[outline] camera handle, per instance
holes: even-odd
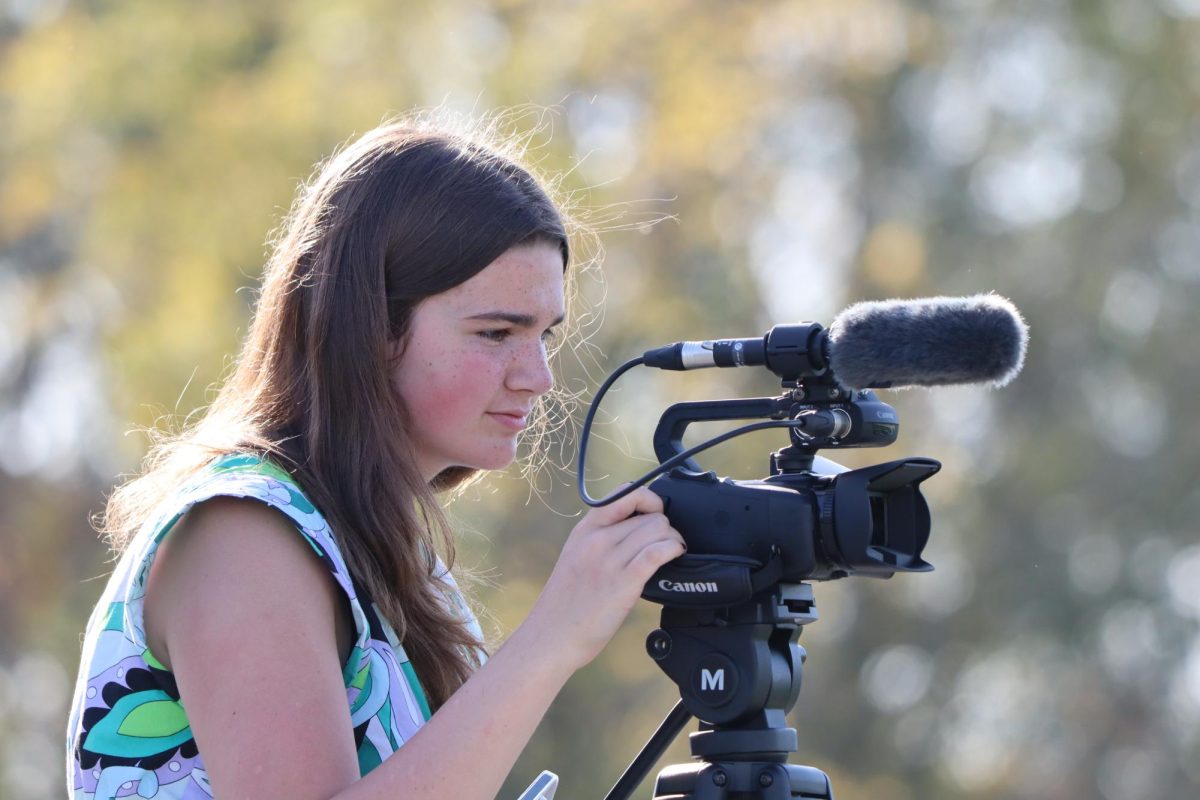
[[[745,603],[719,610],[664,607],[660,626],[647,637],[647,652],[681,689],[681,699],[605,799],[627,799],[693,714],[702,720],[699,731],[689,735],[692,754],[698,762],[668,766],[659,773],[655,788],[655,800],[722,800],[729,797],[752,797],[770,800],[833,798],[828,777],[819,769],[786,763],[789,754],[798,751],[796,729],[787,726],[786,715],[798,698],[806,652],[798,643],[801,627],[818,619],[811,585],[783,583]]]
[[[766,427],[788,427],[792,444],[781,452],[787,462],[778,464],[777,472],[798,473],[811,471],[817,450],[888,446],[896,441],[899,427],[895,410],[866,390],[851,392],[831,382],[814,378],[808,383],[788,389],[781,396],[681,402],[670,406],[661,416],[653,437],[653,446],[661,467],[656,472],[682,469],[694,474],[706,474],[690,456],[734,435]],[[770,419],[724,434],[686,451],[682,437],[693,422]]]
[[[653,438],[655,454],[660,463],[664,463],[684,452],[683,436],[688,426],[694,422],[746,419],[769,419],[782,420],[788,418],[791,407],[795,401],[790,392],[779,397],[744,398],[698,402],[694,401],[674,404],[662,414]],[[694,473],[700,473],[704,470],[693,459],[686,459],[680,466]]]

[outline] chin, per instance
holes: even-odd
[[[492,459],[476,468],[486,470],[504,470],[513,464],[516,459],[515,452],[513,455],[503,458]]]
[[[499,449],[485,453],[478,453],[472,458],[463,460],[463,465],[473,469],[484,470],[503,470],[509,467],[516,459],[517,450],[515,446],[505,449]]]

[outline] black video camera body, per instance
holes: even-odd
[[[652,482],[649,488],[663,498],[666,516],[688,544],[688,554],[664,566],[647,585],[642,597],[664,605],[697,608],[722,607],[744,602],[757,592],[781,581],[830,580],[855,575],[888,578],[896,572],[927,572],[933,568],[920,557],[930,533],[930,513],[918,485],[941,469],[938,461],[926,458],[909,458],[852,470],[821,468],[814,455],[818,447],[870,447],[893,443],[899,428],[895,411],[868,391],[849,392],[810,384],[801,401],[795,390],[781,397],[676,404],[664,412],[655,435],[655,448],[661,464],[681,456],[683,431],[691,422],[769,417],[791,419],[792,445],[773,454],[770,477],[756,481],[720,478],[689,460]]]

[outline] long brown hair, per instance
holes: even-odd
[[[101,525],[115,550],[123,550],[154,506],[215,455],[246,450],[268,455],[290,470],[331,524],[351,572],[397,632],[436,710],[466,679],[476,664],[478,643],[445,599],[436,563],[439,551],[449,567],[454,563],[454,538],[435,494],[470,479],[473,470],[452,467],[428,485],[416,469],[405,412],[389,381],[391,344],[406,337],[414,309],[424,299],[465,282],[513,246],[537,242],[558,246],[567,266],[569,237],[545,183],[477,131],[453,130],[420,118],[377,127],[330,158],[301,189],[276,239],[247,339],[233,372],[199,422],[178,436],[164,439],[151,448],[140,476],[114,491]]]

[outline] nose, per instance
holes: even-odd
[[[554,385],[553,375],[550,368],[545,343],[539,338],[536,344],[521,348],[510,368],[506,383],[509,390],[529,392],[537,396],[547,393]]]

